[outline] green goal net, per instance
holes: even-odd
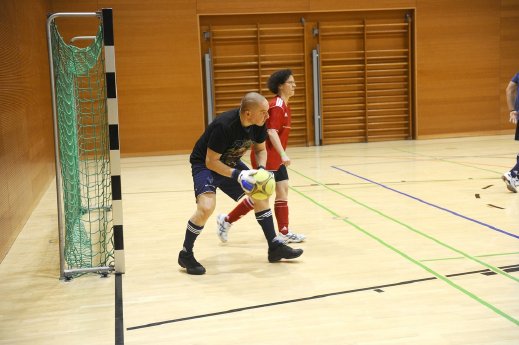
[[[100,25],[97,35],[87,48],[80,48],[66,43],[58,31],[57,25],[52,23],[51,32],[58,126],[59,153],[62,182],[62,197],[64,220],[64,256],[68,270],[113,266],[113,225],[112,220],[109,136],[107,113],[102,30]]]

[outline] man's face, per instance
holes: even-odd
[[[250,121],[255,125],[262,126],[266,121],[269,117],[268,108],[269,110],[269,105],[267,100],[265,100],[254,110],[249,112],[250,114]]]

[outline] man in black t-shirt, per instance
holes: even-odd
[[[251,191],[254,186],[254,175],[257,170],[251,170],[240,160],[243,155],[251,146],[260,169],[265,165],[267,156],[265,142],[267,135],[265,123],[269,116],[268,112],[269,106],[268,101],[258,93],[252,92],[245,95],[241,102],[240,108],[228,111],[217,117],[208,127],[196,143],[190,157],[197,209],[188,222],[183,247],[179,254],[178,262],[181,267],[186,268],[188,274],[200,275],[205,273],[205,268],[194,258],[193,249],[195,241],[213,212],[216,204],[216,189],[218,188],[237,202],[247,192]],[[276,235],[268,198],[264,200],[253,199],[256,219],[261,226],[268,244],[268,262],[276,262],[282,259],[290,259],[297,258],[303,253],[303,249],[294,249],[284,244],[283,240]]]

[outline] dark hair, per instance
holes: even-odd
[[[285,83],[291,75],[293,75],[292,71],[289,69],[285,69],[274,72],[271,76],[270,76],[267,82],[267,86],[269,90],[273,93],[277,95],[279,91],[279,86]]]

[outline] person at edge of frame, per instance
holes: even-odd
[[[508,85],[506,89],[506,99],[509,112],[509,121],[516,125],[515,138],[516,141],[519,141],[519,126],[518,122],[519,110],[519,96],[518,92],[519,84],[519,73],[516,73],[511,80]],[[502,179],[505,183],[508,190],[512,192],[516,193],[519,188],[519,152],[516,157],[516,163],[510,170],[506,172],[502,175]]]

